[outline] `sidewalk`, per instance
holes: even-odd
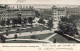
[[[42,31],[35,31],[31,33],[32,32],[26,32],[19,34],[20,33],[15,33],[19,36],[17,37],[24,36],[35,35],[43,34],[54,33],[54,31],[44,30],[45,31],[40,32]],[[4,35],[6,38],[13,38],[15,34],[9,34],[8,36]]]
[[[33,39],[7,39],[6,41],[18,40],[28,40],[35,41],[44,42],[53,43],[53,42],[45,40],[41,40]]]
[[[57,33],[53,34],[50,36],[44,39],[44,40],[48,40],[56,35],[56,34]]]
[[[19,28],[22,29],[27,29],[31,27],[26,27],[28,28]],[[12,30],[8,30],[11,31],[16,31],[16,29]],[[7,31],[3,31],[1,32],[0,33],[0,34],[5,32]]]
[[[79,42],[80,42],[80,39],[78,39],[69,35],[65,34],[64,35],[73,39]]]

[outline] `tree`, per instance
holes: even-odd
[[[17,26],[18,21],[16,20],[18,19],[14,18],[12,20],[12,24],[13,26]]]
[[[43,18],[40,18],[38,22],[38,23],[45,24],[45,20],[44,22]]]
[[[36,9],[35,14],[36,12],[36,17],[39,17],[40,15],[40,14]]]
[[[47,25],[49,28],[50,31],[53,27],[53,20],[49,20],[47,24]]]
[[[21,17],[19,17],[16,19],[17,23],[17,24],[21,24],[22,22],[22,21]]]
[[[6,36],[10,35],[8,34],[8,30],[6,30]]]
[[[61,21],[59,23],[59,27],[60,31],[64,33],[65,34],[67,34],[73,36],[78,33],[77,28],[75,23],[77,23],[77,21],[76,20],[80,19],[80,18],[75,15],[76,16],[70,16],[69,18],[65,17],[61,18]],[[76,17],[77,17],[78,18],[76,18]]]
[[[56,43],[56,39],[55,38],[53,42]]]
[[[27,21],[27,19],[25,17],[23,20],[24,25],[26,25]]]
[[[31,27],[33,27],[32,22],[33,24],[33,19],[34,18],[30,17],[29,16],[28,21],[31,25]]]
[[[33,35],[32,34],[31,39],[35,39],[36,37],[37,36]]]
[[[2,43],[3,43],[7,42],[4,40],[6,40],[6,36],[5,38],[2,34],[1,37]]]
[[[18,34],[20,31],[19,27],[16,31],[17,31]]]
[[[2,43],[5,43],[6,41],[6,37],[3,37]]]
[[[2,19],[1,21],[1,25],[2,27],[5,26],[5,20]]]
[[[17,34],[14,35],[15,41],[17,37],[18,38]]]
[[[9,28],[10,23],[10,19],[9,18],[6,22],[6,26],[7,24]]]

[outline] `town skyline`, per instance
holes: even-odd
[[[0,4],[3,5],[8,5],[9,7],[13,7],[13,5],[15,9],[16,7],[21,5],[22,6],[26,6],[24,7],[29,6],[27,7],[32,6],[35,8],[50,8],[55,5],[57,7],[70,7],[74,8],[75,7],[79,7],[80,5],[64,5],[52,4]]]

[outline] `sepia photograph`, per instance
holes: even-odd
[[[58,5],[54,4],[56,5],[52,4],[51,5],[49,4],[0,4],[0,43],[79,43],[80,41],[80,5]]]
[[[80,0],[0,0],[0,51],[27,51],[25,50],[30,51],[80,51],[80,43],[79,45],[80,41]]]

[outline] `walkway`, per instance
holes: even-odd
[[[32,27],[28,27],[26,28],[19,28],[22,29],[27,29]],[[12,30],[8,30],[11,31],[16,31],[16,29]],[[7,31],[3,31],[1,32],[0,33],[0,34],[5,32]]]
[[[8,39],[5,41],[9,41],[18,40],[26,40],[37,41],[42,42],[53,43],[53,42],[47,40],[43,40],[31,39]]]
[[[79,42],[80,42],[80,39],[74,37],[67,34],[64,34],[65,36],[70,37],[70,38],[75,40]]]
[[[26,32],[19,34],[21,33],[15,33],[19,36],[17,37],[24,36],[35,35],[43,34],[54,33],[54,31],[46,30],[42,31],[43,32],[39,31],[35,31],[31,33],[32,32]],[[13,38],[15,34],[9,34],[8,36],[4,35],[6,38]]]
[[[27,32],[20,34],[18,32],[17,36],[18,34],[18,37],[23,36],[35,35],[44,34],[50,33],[54,33],[54,31],[46,30],[42,31],[41,33],[41,31],[37,31],[30,33],[31,32]],[[52,35],[42,40],[34,39],[17,39],[16,40],[27,40],[36,41],[43,42],[52,43],[54,42],[49,41],[50,38],[56,35],[57,34],[52,34]],[[13,38],[15,34],[9,34],[9,36],[3,35],[8,38]],[[15,39],[7,39],[6,41],[11,41]]]
[[[50,36],[44,39],[44,40],[48,40],[56,35],[56,34],[57,33],[53,34]]]

